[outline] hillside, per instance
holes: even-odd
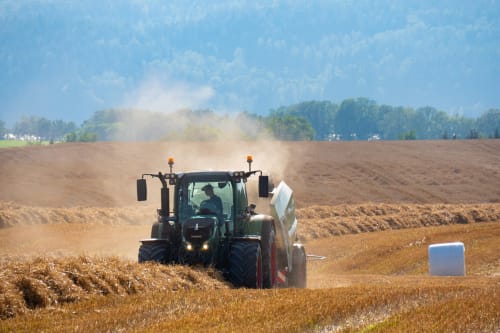
[[[0,0],[0,73],[0,107],[2,120],[12,124],[20,114],[32,114],[82,123],[92,112],[112,105],[165,112],[186,108],[203,109],[208,108],[228,112],[239,110],[262,113],[279,106],[319,98],[339,101],[347,97],[364,96],[386,104],[420,107],[428,104],[451,113],[476,115],[500,104],[497,55],[499,42],[498,18],[500,7],[496,1],[455,2],[452,6],[445,2],[408,0],[399,4],[389,0],[371,1],[314,2],[234,1],[218,0],[187,5],[184,1],[162,2],[91,0],[79,2],[61,0],[39,1]]]

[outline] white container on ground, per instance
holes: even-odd
[[[464,244],[461,242],[454,242],[450,243],[431,244],[428,249],[429,261],[429,274],[435,276],[465,276],[465,259],[464,252],[465,254]]]

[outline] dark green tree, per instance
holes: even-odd
[[[282,116],[271,116],[266,120],[267,126],[269,130],[274,136],[277,140],[294,141],[308,141],[313,140],[314,136],[314,130],[308,120],[302,117],[288,115]]]
[[[374,101],[364,98],[359,98],[355,99],[347,99],[342,102],[335,118],[335,129],[336,133],[341,135],[342,140],[365,140],[372,136],[372,135],[380,133],[378,126],[378,107]]]
[[[80,133],[78,141],[83,142],[96,142],[98,138],[97,134],[96,133],[88,132],[83,132],[81,133]]]
[[[401,134],[399,137],[400,140],[415,140],[417,139],[416,132],[415,130],[412,130]]]
[[[329,101],[308,101],[301,103],[279,108],[275,110],[271,110],[271,116],[283,116],[288,115],[302,117],[308,120],[315,132],[314,140],[327,140],[329,135],[334,132],[334,127],[335,117],[339,106]]]
[[[440,139],[449,126],[449,117],[447,113],[438,110],[432,107],[427,106],[416,110],[416,116],[414,121],[413,128],[417,129],[420,137],[424,139]]]
[[[81,127],[81,131],[85,133],[94,133],[102,141],[110,141],[114,139],[117,132],[120,128],[120,124],[124,118],[125,118],[129,115],[129,111],[113,109],[109,109],[105,110],[96,111],[88,120],[84,121]]]
[[[471,129],[470,128],[469,136],[468,134],[467,139],[478,139],[480,138],[480,134],[479,131],[475,128]]]
[[[378,127],[381,133],[382,138],[388,140],[398,140],[403,133],[410,131],[413,126],[415,122],[416,112],[412,108],[400,107],[393,107],[384,105],[379,108],[379,116]]]
[[[0,120],[0,140],[3,140],[5,135],[6,133],[7,135],[7,129],[6,129],[4,121]]]
[[[476,127],[476,120],[471,118],[467,118],[459,115],[449,116],[448,124],[448,128],[450,133],[452,137],[457,138],[466,138],[469,134],[470,128]]]
[[[65,142],[94,142],[98,140],[97,134],[89,132],[79,132],[81,133],[74,132],[70,132],[72,133],[67,133],[64,138]]]
[[[72,122],[67,122],[60,120],[51,121],[43,117],[31,116],[23,116],[20,120],[15,123],[13,130],[14,134],[21,135],[33,135],[41,138],[45,140],[55,139],[60,140],[64,139],[65,134],[75,131],[77,129],[76,125]]]
[[[56,120],[51,122],[50,133],[48,137],[53,140],[63,140],[66,134],[73,132],[77,130],[77,127],[74,122],[67,122],[60,120]]]
[[[66,142],[76,142],[78,137],[76,133],[77,132],[69,132],[71,133],[67,133],[64,138]]]
[[[484,113],[478,118],[476,123],[478,132],[481,137],[495,137],[495,131],[498,131],[498,128],[500,128],[500,109],[490,109]]]
[[[34,116],[23,116],[20,121],[16,122],[13,129],[14,134],[19,135],[31,135],[43,138],[43,139],[47,138],[50,134],[51,122],[47,119],[42,117]]]
[[[15,123],[13,129],[13,133],[17,135],[35,135],[37,131],[37,125],[36,125],[38,117],[30,116],[32,117],[23,116],[20,120]]]

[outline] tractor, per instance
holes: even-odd
[[[286,183],[282,182],[270,192],[269,176],[263,175],[262,170],[252,170],[253,157],[247,155],[248,171],[211,171],[178,173],[173,172],[174,158],[168,158],[168,164],[170,169],[168,173],[144,174],[137,181],[137,201],[147,201],[147,186],[145,177],[157,178],[161,183],[161,208],[157,209],[157,221],[152,225],[150,238],[141,240],[138,256],[139,263],[154,262],[170,264],[201,265],[214,268],[222,272],[223,276],[236,287],[259,288],[293,287],[306,288],[306,252],[297,235],[297,220],[295,216],[293,193]],[[255,210],[256,206],[248,203],[247,188],[247,180],[258,174],[258,196],[269,200],[271,215],[258,214]],[[174,196],[171,200],[171,189]]]

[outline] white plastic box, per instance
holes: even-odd
[[[465,276],[465,259],[464,255],[465,253],[464,244],[461,242],[454,242],[450,243],[431,244],[428,249],[429,261],[429,274],[435,276]]]

